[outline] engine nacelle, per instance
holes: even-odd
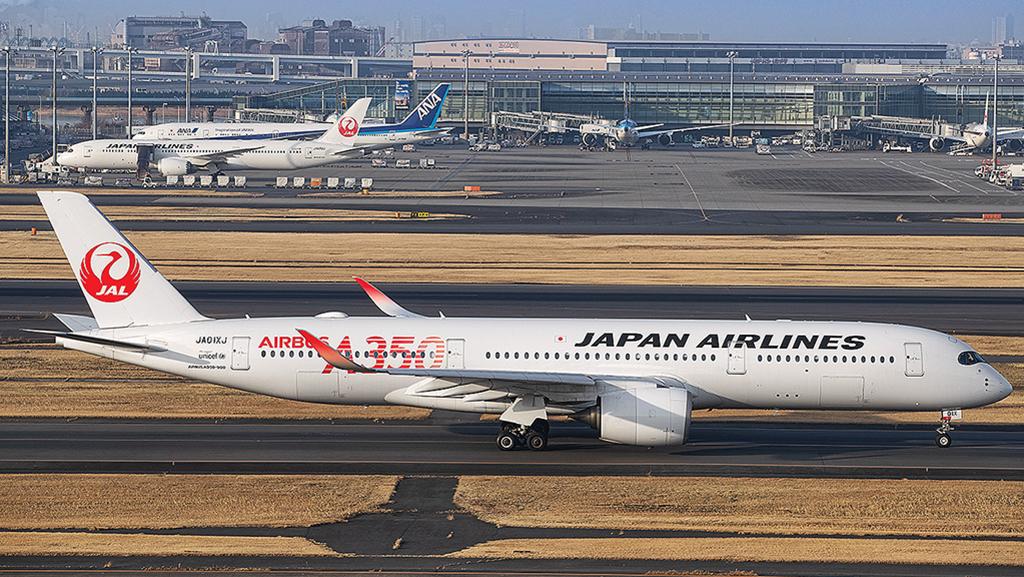
[[[668,146],[674,142],[673,140],[672,133],[664,133],[658,136],[659,143],[663,146]]]
[[[160,173],[164,176],[181,176],[195,172],[196,168],[193,164],[182,158],[164,158],[158,162],[157,167]]]
[[[929,141],[929,147],[931,151],[936,152],[940,152],[945,148],[946,144],[944,139],[940,137],[932,137]]]
[[[1024,149],[1024,141],[1017,139],[1011,139],[1006,141],[1002,146],[1005,150],[1013,153],[1017,153]]]
[[[589,147],[596,146],[599,144],[599,136],[595,134],[591,133],[583,133],[582,136],[582,141],[585,145]]]
[[[646,387],[619,391],[600,396],[597,405],[575,416],[598,430],[600,438],[605,441],[620,444],[644,446],[667,446],[684,444],[687,439],[691,417],[692,401],[688,390],[681,388]]]

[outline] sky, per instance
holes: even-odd
[[[66,21],[71,36],[83,37],[87,33],[108,37],[114,24],[125,15],[207,14],[213,18],[243,20],[249,27],[251,38],[274,38],[277,28],[313,18],[354,20],[359,24],[385,26],[391,36],[396,22],[411,30],[415,21],[445,32],[447,37],[512,36],[542,37],[576,38],[579,29],[589,24],[606,27],[625,27],[632,23],[647,31],[709,33],[712,40],[739,41],[829,41],[986,43],[991,40],[993,15],[1014,14],[1020,21],[1015,28],[1024,36],[1024,0],[716,0],[505,0],[497,3],[485,0],[376,0],[369,1],[277,0],[133,0],[129,2],[104,0],[0,0],[0,22],[9,22],[12,27],[33,25],[33,32],[49,36],[62,34]]]

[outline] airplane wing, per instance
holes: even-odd
[[[650,125],[637,128],[638,136],[642,138],[648,138],[660,136],[662,134],[682,133],[696,131],[719,128],[728,128],[729,123],[715,125],[699,126],[677,129],[650,130],[664,125],[662,124]]]
[[[204,166],[208,164],[226,161],[228,159],[246,152],[262,149],[266,145],[255,145],[253,146],[241,147],[187,157],[188,161],[199,166]]]
[[[1007,129],[998,129],[997,141],[1001,142],[1009,140],[1013,140],[1024,139],[1024,128],[1011,128]]]
[[[661,386],[682,387],[683,383],[673,379],[640,376],[632,377],[615,376],[605,377],[587,374],[531,371],[477,370],[442,368],[387,368],[375,369],[361,365],[303,329],[297,328],[297,332],[305,338],[308,344],[326,362],[339,369],[363,373],[375,373],[423,378],[400,392],[401,396],[412,398],[449,398],[469,402],[507,401],[525,397],[540,397],[552,404],[561,405],[564,411],[570,413],[595,403],[597,398],[598,381],[604,378],[619,381],[624,380],[648,386]]]

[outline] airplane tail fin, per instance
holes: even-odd
[[[358,100],[350,106],[336,123],[317,139],[320,142],[350,147],[354,146],[359,130],[362,125],[371,100],[369,96]]]
[[[983,123],[984,126],[987,127],[989,126],[989,94],[987,91],[986,96]]]
[[[442,108],[450,87],[448,83],[441,83],[417,105],[405,118],[398,126],[398,130],[409,129],[431,129],[435,127],[441,113]]]
[[[40,191],[38,196],[69,262],[99,328],[162,324],[206,320],[145,258],[84,195],[72,192]]]

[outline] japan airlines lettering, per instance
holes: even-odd
[[[601,333],[589,332],[578,342],[574,343],[574,347],[624,347],[629,345],[654,348],[685,347],[691,340],[697,342],[696,348],[755,348],[767,350],[859,350],[865,346],[866,337],[862,335],[820,335],[788,334],[779,336],[774,334],[708,334],[698,339],[691,339],[690,333]]]

